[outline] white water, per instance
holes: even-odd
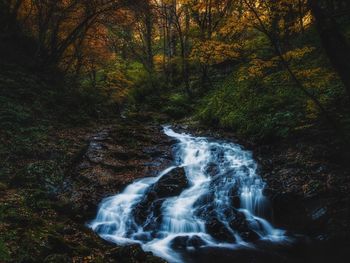
[[[177,133],[168,127],[164,128],[165,134],[178,140],[175,155],[176,164],[166,169],[156,177],[141,179],[131,184],[120,194],[104,199],[99,208],[96,219],[90,223],[90,227],[103,238],[120,245],[139,243],[145,251],[151,251],[155,254],[171,262],[184,262],[181,251],[174,249],[173,242],[176,237],[196,237],[202,241],[196,248],[190,244],[184,250],[192,250],[201,247],[218,247],[235,248],[243,246],[254,246],[242,236],[239,231],[230,225],[232,218],[232,212],[242,214],[249,228],[259,239],[277,242],[285,240],[284,231],[276,229],[263,217],[268,207],[267,201],[263,194],[265,184],[256,172],[257,166],[250,152],[244,150],[238,145],[232,143],[212,141],[202,137],[194,137],[190,135]],[[189,187],[183,190],[179,196],[166,198],[161,205],[161,222],[156,229],[146,231],[143,225],[138,225],[134,219],[133,209],[145,196],[149,188],[161,178],[177,167],[184,167],[189,183]],[[209,219],[209,215],[213,216],[220,221],[227,231],[232,237],[232,241],[220,241],[214,238],[207,230],[206,224]],[[233,208],[233,195],[240,201],[240,207]],[[214,165],[215,168],[210,171],[209,167]]]

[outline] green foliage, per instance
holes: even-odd
[[[168,100],[162,111],[172,118],[177,119],[183,118],[188,115],[192,111],[191,102],[188,96],[182,92],[183,93],[175,93],[170,95]]]
[[[287,88],[283,85],[279,85],[271,82],[265,83],[256,80],[230,81],[234,77],[229,77],[220,88],[216,89],[209,95],[205,97],[197,112],[199,119],[207,123],[217,124],[222,127],[233,129],[241,136],[248,136],[260,139],[275,136],[287,136],[292,128],[296,126],[299,118],[302,113],[302,109],[300,101],[300,94]]]
[[[41,147],[41,143],[45,142],[45,138],[50,129],[54,126],[61,125],[72,125],[88,123],[92,118],[103,118],[115,113],[114,106],[107,96],[97,88],[87,87],[81,87],[69,82],[61,82],[53,84],[45,80],[41,80],[38,76],[18,67],[9,68],[5,67],[0,73],[0,104],[1,142],[0,154],[6,154],[6,152],[11,151],[15,154],[24,155],[29,154],[33,151],[33,147],[37,148]]]
[[[257,36],[249,41],[249,45],[256,50],[255,54],[239,64],[232,74],[217,83],[212,91],[205,96],[197,107],[197,116],[203,123],[216,125],[233,130],[240,136],[258,139],[269,139],[279,137],[287,137],[296,130],[309,127],[321,121],[323,117],[319,109],[312,100],[301,91],[292,80],[290,76],[273,52],[267,48],[268,44],[262,40],[261,35]],[[311,28],[302,36],[294,39],[289,44],[288,50],[283,54],[295,75],[307,91],[319,100],[331,115],[335,118],[343,119],[347,115],[346,110],[347,98],[344,88],[337,75],[331,67],[321,48],[316,32]]]
[[[129,93],[129,98],[131,103],[134,103],[137,107],[156,108],[160,106],[163,102],[164,96],[167,90],[166,84],[162,76],[155,74],[150,74],[146,72],[142,72],[135,80],[132,88]]]

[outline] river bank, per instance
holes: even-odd
[[[332,140],[332,133],[325,131],[306,130],[295,134],[291,137],[265,142],[258,142],[250,141],[245,138],[237,138],[234,133],[220,129],[215,129],[191,122],[186,121],[177,125],[178,130],[190,130],[194,135],[218,138],[239,143],[252,152],[259,166],[259,172],[267,184],[266,186],[265,195],[269,197],[273,211],[273,221],[275,226],[285,229],[291,234],[304,237],[300,247],[294,252],[302,262],[346,262],[345,258],[349,258],[350,232],[350,199],[349,195],[350,185],[350,166],[348,161],[350,157],[341,143]]]
[[[137,178],[154,175],[171,160],[170,141],[162,134],[160,126],[149,123],[145,125],[140,120],[129,120],[117,119],[109,120],[80,127],[61,127],[51,130],[45,140],[41,140],[41,146],[33,149],[31,156],[23,155],[11,156],[3,163],[0,190],[1,205],[0,242],[1,262],[136,262],[164,262],[148,253],[143,252],[139,246],[119,247],[104,241],[86,227],[86,223],[94,218],[98,204],[103,198],[114,194],[123,189],[125,185]]]

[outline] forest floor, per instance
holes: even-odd
[[[50,132],[45,144],[30,156],[9,156],[1,170],[9,169],[8,173],[3,172],[8,178],[2,177],[0,189],[0,262],[139,262],[164,262],[142,251],[140,246],[117,247],[102,240],[89,229],[86,224],[95,217],[96,210],[99,203],[103,198],[115,194],[134,179],[153,175],[163,168],[171,159],[170,142],[161,132],[161,126],[149,124],[144,125],[137,121],[125,121],[120,119],[91,125],[87,127],[67,128],[54,130]]]
[[[165,136],[160,125],[154,123],[146,116],[135,116],[135,118],[110,120],[82,127],[53,129],[40,147],[36,147],[30,156],[8,156],[2,168],[3,174],[7,176],[0,184],[0,261],[19,262],[164,262],[148,253],[143,252],[139,246],[118,247],[102,240],[85,225],[94,218],[98,204],[105,197],[116,194],[136,178],[155,175],[172,161],[171,147],[174,142]],[[327,136],[322,135],[315,137],[301,134],[293,138],[263,145],[246,142],[242,142],[247,149],[252,150],[260,166],[261,173],[268,185],[267,191],[274,209],[275,224],[288,230],[292,233],[304,234],[319,242],[307,248],[313,250],[306,262],[339,262],[350,254],[347,250],[349,234],[350,180],[349,165],[341,161],[341,154],[338,147],[330,142]],[[236,141],[232,133],[216,130],[211,131],[196,124],[188,125],[181,124],[177,128],[186,129],[196,134]],[[306,248],[297,250],[304,256]]]

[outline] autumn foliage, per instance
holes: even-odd
[[[22,32],[36,41],[34,53],[40,70],[57,69],[76,80],[81,85],[98,89],[114,99],[119,106],[127,102],[135,108],[141,107],[151,110],[156,105],[162,104],[164,113],[179,116],[185,116],[184,108],[206,122],[214,122],[225,127],[234,128],[249,116],[257,116],[269,128],[262,135],[279,130],[292,130],[299,126],[304,126],[321,117],[330,123],[337,123],[338,110],[335,104],[342,97],[341,106],[350,94],[350,77],[346,74],[350,59],[345,29],[336,24],[340,21],[347,25],[349,3],[345,1],[285,0],[272,1],[254,0],[100,0],[64,0],[59,1],[45,0],[9,0],[2,3],[7,11],[7,29],[12,31],[11,25],[17,24]],[[243,133],[256,134],[258,129],[248,121]]]

